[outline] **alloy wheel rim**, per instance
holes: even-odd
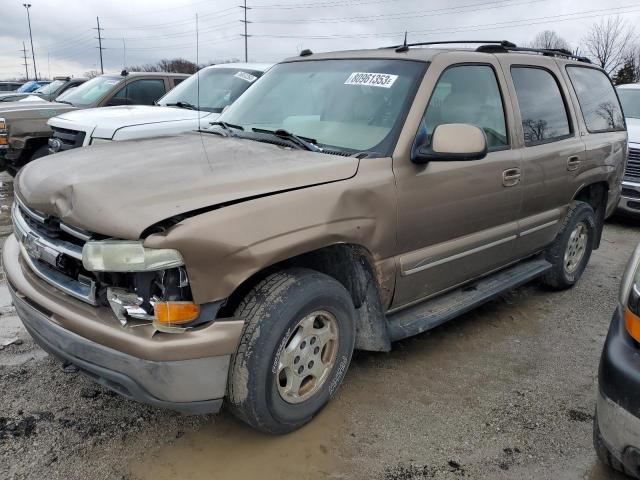
[[[567,273],[572,273],[577,269],[585,255],[588,237],[588,232],[586,224],[583,222],[579,222],[570,235],[564,257],[564,265]]]
[[[322,310],[311,313],[298,322],[284,342],[278,353],[278,371],[275,379],[281,398],[288,403],[300,403],[312,397],[325,383],[336,361],[338,346],[338,324],[334,315],[326,311]]]

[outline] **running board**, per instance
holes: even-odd
[[[392,342],[415,335],[431,329],[467,312],[485,303],[506,291],[522,285],[547,272],[552,266],[547,260],[537,258],[521,262],[446,293],[442,295],[407,308],[387,316],[389,334]]]

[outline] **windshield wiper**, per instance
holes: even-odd
[[[68,101],[62,100],[55,100],[55,102],[60,103],[69,104],[67,105],[72,105],[72,103]]]
[[[241,125],[237,125],[229,123],[222,121],[213,121],[208,123],[212,126],[218,126],[220,127],[231,136],[235,135],[232,130],[234,129],[237,130],[244,131],[244,129]]]
[[[270,130],[258,128],[252,128],[252,131],[257,133],[270,134],[274,135],[280,138],[288,140],[305,150],[316,152],[321,152],[324,150],[322,148],[316,145],[316,140],[314,139],[299,136],[292,133],[284,129]]]
[[[164,104],[169,107],[174,106],[181,108],[193,110],[198,110],[198,108],[192,104],[188,102],[185,102],[179,101],[177,102]]]

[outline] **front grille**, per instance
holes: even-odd
[[[14,203],[12,211],[12,216],[15,234],[21,245],[22,257],[33,273],[49,284],[70,295],[92,305],[97,305],[96,290],[96,280],[94,274],[85,270],[82,263],[82,249],[85,242],[91,237],[90,233],[66,225],[58,219],[26,207],[19,200]]]
[[[52,139],[56,139],[60,142],[59,149],[54,143],[53,145],[50,139],[49,145],[54,152],[67,150],[83,146],[86,132],[56,127],[52,127],[53,132]]]
[[[625,178],[640,180],[640,149],[629,148],[628,160],[627,165],[625,172]]]

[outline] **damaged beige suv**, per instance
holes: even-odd
[[[424,44],[315,55],[307,51],[272,68],[207,131],[70,150],[26,165],[16,179],[16,201],[13,208],[14,235],[4,243],[3,262],[16,309],[28,331],[43,348],[119,394],[155,405],[195,413],[217,412],[224,401],[235,414],[255,428],[272,433],[290,432],[308,422],[334,395],[346,374],[354,349],[389,351],[392,342],[431,329],[510,289],[536,278],[555,290],[571,287],[581,277],[593,249],[599,245],[604,220],[617,206],[627,147],[624,119],[612,84],[603,71],[564,51],[531,51],[496,41],[473,48],[423,48]]]

